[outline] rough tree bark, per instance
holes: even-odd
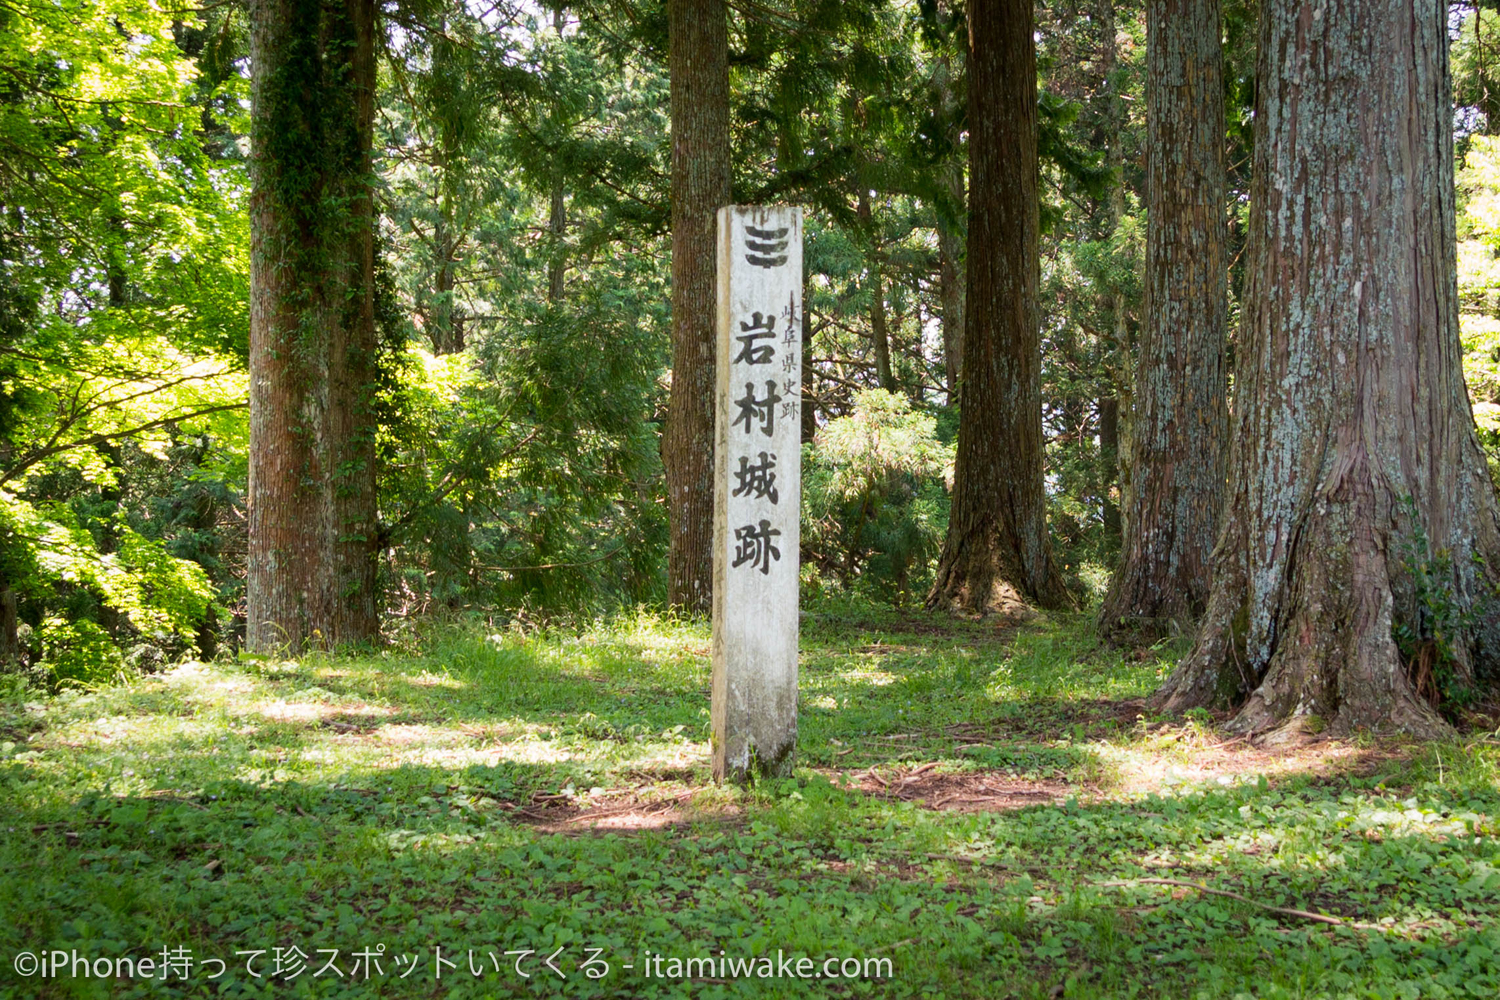
[[[1019,612],[1029,604],[1064,606],[1070,601],[1050,552],[1043,481],[1040,373],[1037,117],[1037,88],[1031,0],[972,0],[968,13],[970,36],[968,63],[970,191],[966,325],[963,349],[963,387],[950,527],[928,604],[977,611]]]
[[[1337,733],[1365,727],[1435,734],[1446,728],[1413,682],[1392,630],[1403,626],[1434,644],[1441,634],[1458,682],[1496,660],[1498,630],[1485,602],[1500,562],[1500,527],[1462,376],[1455,269],[1455,219],[1446,3],[1429,0],[1267,0],[1262,9],[1249,272],[1237,384],[1230,482],[1208,607],[1194,649],[1156,695],[1168,709],[1245,699],[1232,727],[1245,733],[1274,729],[1275,740],[1326,727]],[[1418,596],[1411,567],[1423,563],[1432,574],[1428,601]],[[1477,613],[1472,621],[1431,613],[1443,601]]]
[[[1223,490],[1227,423],[1225,353],[1227,294],[1221,21],[1219,0],[1149,0],[1147,69],[1148,211],[1145,309],[1135,387],[1136,417],[1129,443],[1133,473],[1120,566],[1101,610],[1100,623],[1107,635],[1126,627],[1161,635],[1172,622],[1185,623],[1204,613],[1211,582],[1211,560]]]
[[[671,605],[699,613],[710,609],[712,588],[712,538],[716,291],[716,212],[730,201],[728,43],[724,0],[669,0],[669,58],[672,149],[672,385],[663,443],[669,509],[668,600]]]
[[[250,3],[252,84],[251,413],[247,647],[255,652],[368,640],[377,630],[374,416],[372,406],[376,345],[373,302],[374,220],[370,183],[375,80],[373,0],[313,5],[299,0],[254,0]]]

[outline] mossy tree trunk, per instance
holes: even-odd
[[[672,236],[672,385],[663,443],[669,511],[668,603],[697,613],[711,608],[712,581],[714,396],[715,384],[716,212],[730,201],[729,91],[726,7],[723,0],[669,0],[669,59],[672,148],[671,171]]]
[[[961,410],[950,526],[928,606],[951,606],[970,611],[1019,611],[1030,603],[1058,607],[1069,599],[1053,560],[1047,531],[1043,473],[1040,376],[1037,85],[1031,0],[975,0],[969,5],[968,112],[970,169],[966,325],[963,347]]]
[[[1218,0],[1147,0],[1148,204],[1145,309],[1135,387],[1136,415],[1130,440],[1133,487],[1128,494],[1121,562],[1099,616],[1106,634],[1128,627],[1160,635],[1169,622],[1188,622],[1203,613],[1211,585],[1211,559],[1223,491],[1227,423],[1225,353],[1227,298],[1223,82],[1220,10]]]
[[[377,634],[378,623],[373,392],[376,376],[374,305],[374,214],[370,187],[375,81],[375,5],[369,0],[327,4],[295,0],[251,0],[252,130],[249,538],[247,647],[254,652],[358,642]]]
[[[1243,702],[1233,728],[1285,737],[1307,729],[1401,729],[1430,736],[1446,728],[1413,682],[1392,630],[1408,628],[1427,649],[1446,650],[1453,682],[1461,683],[1498,652],[1494,616],[1485,605],[1500,558],[1495,498],[1476,439],[1462,375],[1455,270],[1455,218],[1446,4],[1431,0],[1269,0],[1262,6],[1249,274],[1236,389],[1230,483],[1208,608],[1194,649],[1156,696],[1170,710],[1228,700]],[[1424,600],[1412,571],[1420,564],[1430,571]]]

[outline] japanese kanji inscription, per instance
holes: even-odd
[[[718,214],[718,311],[714,621],[712,703],[714,778],[742,781],[757,775],[789,775],[796,740],[800,484],[800,406],[802,314],[802,221],[800,208],[730,206]]]

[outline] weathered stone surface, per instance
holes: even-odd
[[[712,728],[714,779],[738,781],[790,773],[796,739],[798,626],[802,315],[802,221],[799,207],[728,206],[718,214],[718,306],[715,530],[714,537]]]

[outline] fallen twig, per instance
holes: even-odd
[[[1110,881],[1097,884],[1105,886],[1127,887],[1142,884],[1153,884],[1183,887],[1214,895],[1235,899],[1268,911],[1321,923],[1346,926],[1363,929],[1383,929],[1380,925],[1356,922],[1333,916],[1297,909],[1272,906],[1237,893],[1182,880],[1153,878],[1144,878],[1127,881]]]

